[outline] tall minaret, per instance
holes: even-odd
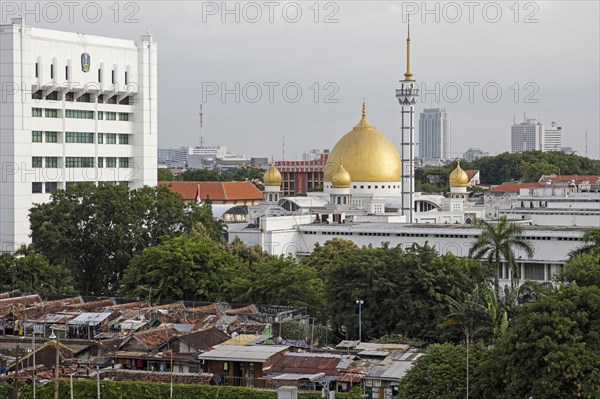
[[[410,24],[408,24],[407,47],[406,63],[407,62],[406,72],[404,75],[405,79],[400,81],[401,85],[400,89],[396,89],[396,96],[401,106],[401,137],[402,187],[402,214],[406,216],[406,223],[412,223],[414,206],[413,194],[415,190],[414,174],[415,136],[414,132],[415,128],[414,124],[415,106],[419,93],[419,88],[410,70]]]

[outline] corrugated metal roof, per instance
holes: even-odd
[[[76,317],[68,322],[69,325],[75,325],[96,324],[101,323],[107,319],[112,313],[110,312],[103,312],[97,313],[85,312]]]
[[[309,374],[287,373],[271,377],[272,380],[299,381],[298,380],[306,379],[310,381],[316,381],[320,380],[325,377],[325,373],[319,373]]]
[[[362,356],[381,357],[385,357],[389,355],[389,351],[383,350],[364,350],[357,353],[359,354],[357,355]]]
[[[230,345],[241,346],[254,344],[259,343],[269,338],[262,335],[252,334],[240,334],[224,342],[223,341],[223,345]]]
[[[273,345],[259,345],[247,346],[225,345],[220,345],[214,349],[205,353],[198,355],[198,359],[222,361],[260,362],[264,362],[275,354],[288,350],[289,346]]]

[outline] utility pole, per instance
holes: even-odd
[[[364,303],[364,301],[360,299],[357,299],[356,302],[358,304],[359,308],[359,342],[362,342],[362,316],[361,311],[362,306]]]
[[[15,378],[13,388],[12,398],[14,399],[18,399],[19,387],[18,380],[19,382],[18,375],[19,371],[20,351],[20,346],[17,344],[15,352],[15,356],[16,360],[15,365]]]

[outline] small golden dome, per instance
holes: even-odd
[[[274,160],[273,159],[271,165],[269,168],[265,173],[263,177],[263,182],[265,186],[281,186],[282,177],[280,172],[279,171],[275,166]]]
[[[460,167],[460,159],[457,163],[457,167],[450,173],[449,179],[450,187],[458,188],[467,187],[469,180],[467,173]]]
[[[338,170],[335,172],[331,178],[331,183],[332,181],[333,188],[349,188],[351,183],[351,176],[348,172],[344,167],[340,158],[340,162]]]
[[[324,180],[331,182],[338,169],[338,160],[344,159],[344,167],[354,182],[374,182],[401,181],[401,168],[400,155],[392,142],[369,123],[366,117],[366,107],[363,102],[362,118],[358,124],[338,141],[331,151],[326,164]]]

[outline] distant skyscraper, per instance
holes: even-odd
[[[469,148],[464,154],[464,160],[471,162],[480,159],[484,157],[490,156],[490,154],[481,150],[480,148]]]
[[[436,159],[445,160],[450,159],[450,122],[449,113],[444,109],[438,107],[433,109],[426,109],[420,114],[419,129],[419,157],[423,159]]]
[[[544,127],[538,119],[529,118],[525,118],[524,122],[517,124],[513,124],[511,130],[511,152],[516,153],[526,151],[531,151],[535,150],[542,151],[544,150]]]
[[[556,122],[552,122],[549,127],[545,127],[544,132],[545,130],[544,137],[545,135],[544,144],[544,151],[561,151],[562,147],[562,129]]]

